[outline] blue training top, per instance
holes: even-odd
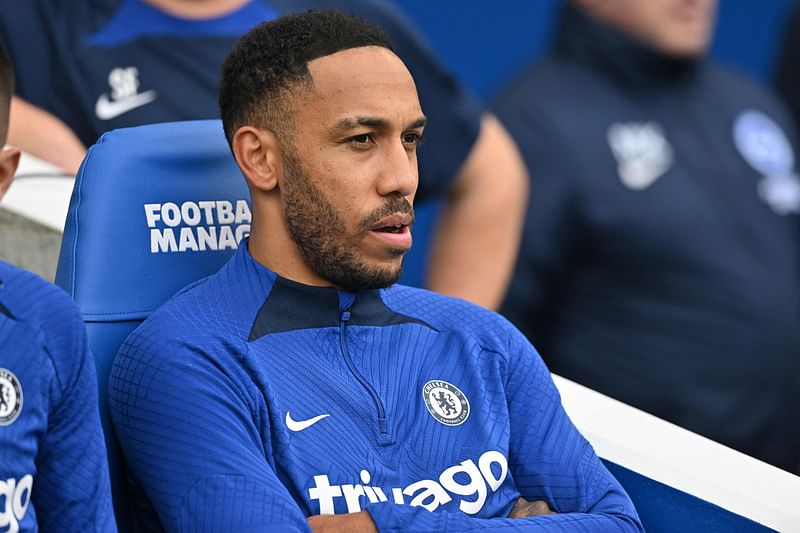
[[[112,508],[105,445],[99,420],[96,378],[93,360],[87,346],[84,324],[75,305],[63,291],[32,274],[0,261],[0,531],[83,531],[116,532]]]
[[[578,523],[587,531],[636,531],[642,528],[630,499],[566,416],[547,368],[525,338],[499,315],[463,301],[404,286],[356,292],[302,285],[280,277],[255,261],[244,244],[220,272],[185,289],[158,310],[125,340],[111,371],[109,389],[112,418],[132,476],[139,516],[150,529],[163,526],[166,530],[307,531],[306,516],[367,510],[380,530],[441,531],[493,526],[497,531],[546,526],[555,531],[574,531]],[[544,500],[559,514],[525,519],[505,519],[519,495],[529,500]]]

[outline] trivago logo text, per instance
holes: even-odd
[[[28,474],[18,480],[14,478],[9,478],[5,480],[0,480],[0,530],[4,533],[17,533],[19,530],[19,524],[25,517],[31,499],[33,480],[32,475]]]
[[[250,233],[251,213],[247,200],[206,200],[204,201],[187,201],[180,204],[172,202],[143,204],[148,228],[150,228],[150,253],[178,252],[235,249],[240,241]]]
[[[430,512],[458,497],[458,507],[462,512],[474,515],[482,509],[490,492],[496,492],[508,476],[508,465],[506,457],[498,451],[490,450],[482,454],[478,459],[477,464],[471,458],[445,469],[437,479],[425,479],[411,483],[404,487],[382,487],[371,484],[371,474],[363,468],[359,474],[360,483],[351,484],[331,485],[327,474],[313,476],[314,486],[308,489],[309,500],[319,501],[319,514],[335,514],[335,506],[337,502],[344,501],[348,513],[359,512],[362,508],[362,500],[371,503],[387,502],[391,499],[396,504],[425,507]],[[406,497],[411,498],[407,503]]]

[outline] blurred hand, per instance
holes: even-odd
[[[309,517],[307,521],[310,527],[314,533],[377,533],[377,529],[368,512],[363,511],[356,513],[333,515],[317,515]]]
[[[543,500],[541,500],[530,502],[521,497],[519,497],[515,503],[509,515],[509,518],[522,518],[534,516],[553,514],[557,514],[549,508],[548,504]]]

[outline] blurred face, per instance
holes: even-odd
[[[332,54],[308,63],[314,86],[303,90],[296,103],[292,136],[293,149],[284,152],[285,175],[282,192],[286,220],[290,235],[310,267],[322,278],[348,290],[390,286],[400,275],[404,255],[411,246],[412,205],[418,182],[416,150],[425,122],[411,75],[397,56],[382,47],[362,47]]]
[[[624,32],[647,45],[665,54],[684,57],[700,57],[707,51],[712,37],[716,7],[716,0],[576,0],[577,4],[585,9],[591,16]]]
[[[250,0],[145,0],[145,2],[161,10],[181,18],[205,18],[221,16],[239,8],[245,5]]]

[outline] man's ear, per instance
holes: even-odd
[[[243,174],[252,188],[263,191],[271,191],[277,187],[282,177],[283,168],[282,161],[282,154],[278,140],[273,132],[251,126],[244,126],[235,132],[232,143],[234,156]]]
[[[10,146],[5,146],[0,151],[0,198],[2,198],[10,186],[18,165],[20,157],[20,151],[18,148]]]

